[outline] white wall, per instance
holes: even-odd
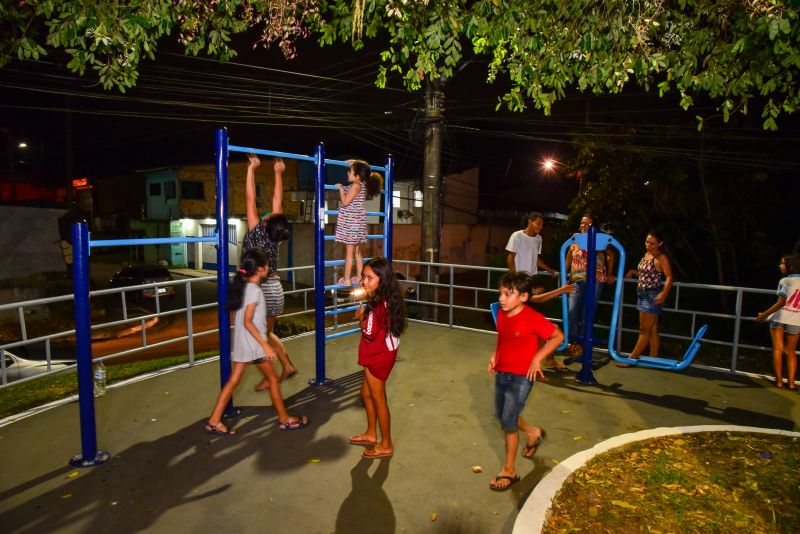
[[[0,275],[0,279],[13,279],[41,272],[66,272],[63,258],[59,244],[58,219],[65,214],[65,210],[59,209],[12,206],[0,206]]]

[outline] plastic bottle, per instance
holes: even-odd
[[[100,397],[106,394],[106,370],[102,361],[94,363],[93,372],[93,385],[94,397]]]

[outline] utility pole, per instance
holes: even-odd
[[[425,93],[425,111],[423,120],[425,128],[422,235],[421,262],[439,262],[441,220],[440,215],[441,159],[443,107],[444,99],[441,80],[431,79],[426,82]],[[432,283],[438,282],[438,267],[422,267],[422,281]],[[437,287],[422,286],[420,293],[420,301],[436,301]],[[435,320],[437,315],[437,306],[420,308],[424,319]]]

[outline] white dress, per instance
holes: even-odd
[[[232,339],[231,360],[235,362],[249,363],[260,358],[264,358],[266,355],[261,345],[245,327],[244,322],[245,311],[248,305],[256,302],[256,308],[251,321],[265,340],[267,334],[265,298],[260,286],[252,283],[246,283],[241,307],[235,312],[234,325],[234,334]]]

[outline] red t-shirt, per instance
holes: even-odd
[[[533,357],[539,349],[541,341],[549,339],[556,327],[540,313],[525,305],[521,311],[512,317],[501,309],[498,314],[497,321],[497,330],[498,334],[496,351],[495,370],[525,376],[528,372]]]

